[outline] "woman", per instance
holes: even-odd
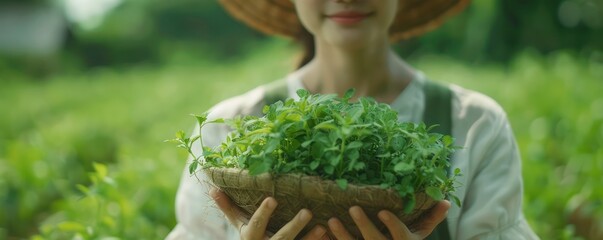
[[[291,37],[305,43],[307,54],[299,69],[286,76],[288,95],[295,98],[295,89],[304,88],[313,93],[336,93],[341,96],[348,88],[355,88],[357,95],[374,97],[377,101],[388,103],[399,112],[400,121],[420,122],[425,113],[441,111],[438,109],[426,109],[423,87],[428,82],[423,75],[403,61],[390,47],[390,42],[418,35],[436,27],[447,17],[459,11],[467,4],[469,0],[221,0],[222,4],[237,18],[263,32]],[[521,163],[516,144],[505,114],[498,104],[484,95],[455,86],[449,86],[451,131],[457,145],[464,146],[451,157],[452,168],[460,168],[464,175],[458,179],[461,183],[455,194],[461,198],[462,207],[453,206],[447,201],[441,201],[411,230],[389,211],[381,211],[378,216],[388,228],[393,239],[426,239],[435,229],[439,239],[537,239],[525,220],[521,208],[522,192]],[[179,223],[167,239],[263,239],[267,237],[266,223],[278,203],[272,198],[266,198],[258,210],[248,221],[239,216],[237,209],[224,193],[213,188],[208,195],[195,178],[185,173],[177,197],[177,215]],[[322,239],[328,229],[339,239],[353,239],[335,215],[326,226],[317,226],[305,236],[296,236],[312,217],[310,210],[302,209],[295,218],[273,236],[277,239]],[[211,118],[228,118],[238,115],[261,113],[267,88],[262,86],[247,93],[222,102],[212,108]],[[352,207],[349,211],[365,239],[385,239],[359,207]],[[215,146],[223,140],[229,129],[223,126],[209,125],[202,130],[206,146]],[[213,207],[214,201],[221,212]]]

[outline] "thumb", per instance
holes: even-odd
[[[443,200],[444,201],[439,201],[421,221],[421,223],[415,234],[418,234],[423,239],[430,235],[437,225],[443,221],[446,217],[449,209],[451,205],[449,201]]]
[[[238,208],[225,193],[221,190],[215,187],[211,187],[209,194],[216,203],[219,209],[223,212],[225,216],[231,224],[237,227],[244,223],[241,219],[241,212]]]

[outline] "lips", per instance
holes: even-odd
[[[352,25],[356,24],[360,22],[369,16],[370,16],[370,13],[364,13],[356,11],[343,11],[330,15],[326,16],[337,23],[344,25]]]

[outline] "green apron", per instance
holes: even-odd
[[[424,85],[425,103],[425,108],[423,116],[424,123],[428,126],[437,124],[439,125],[431,130],[435,132],[446,135],[452,135],[452,124],[451,113],[452,103],[451,105],[452,92],[448,87],[429,80],[427,80]],[[265,85],[266,91],[264,99],[265,104],[268,105],[276,102],[280,100],[283,101],[288,97],[287,81],[283,79]],[[431,240],[451,240],[446,219],[443,220],[426,239]]]

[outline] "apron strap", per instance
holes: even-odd
[[[270,105],[279,101],[284,101],[287,99],[288,95],[288,88],[286,79],[281,79],[264,85],[265,90],[264,101],[265,105]]]
[[[452,135],[452,92],[449,87],[443,85],[427,79],[424,86],[425,102],[425,107],[423,116],[423,120],[427,126],[438,125],[431,130],[434,132],[446,135]],[[443,220],[426,239],[429,240],[451,240],[450,233],[448,228],[447,219]]]

